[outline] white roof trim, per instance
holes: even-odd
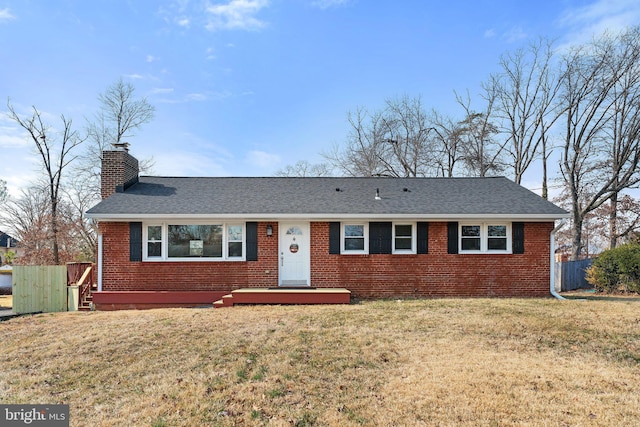
[[[479,219],[500,219],[530,221],[551,221],[569,217],[569,213],[562,215],[538,214],[466,214],[442,215],[407,214],[272,214],[257,213],[253,214],[212,214],[208,215],[186,214],[173,215],[167,214],[87,214],[87,217],[100,221],[141,221],[164,220],[206,220],[210,219],[257,220],[270,221],[295,219],[300,220],[330,221],[358,219],[375,220],[379,219],[396,220],[420,220],[443,221]]]

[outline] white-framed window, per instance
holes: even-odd
[[[177,261],[228,260],[244,260],[246,251],[244,225],[236,223],[210,223],[169,221],[161,223],[145,224],[143,228],[143,261]]]
[[[364,254],[368,253],[368,223],[343,223],[341,230],[341,253],[348,254]]]
[[[228,258],[244,258],[244,227],[240,224],[234,224],[232,225],[227,225],[227,254]]]
[[[511,253],[511,223],[478,222],[476,223],[461,223],[459,226],[459,241],[460,253]]]
[[[146,257],[151,258],[160,259],[163,255],[163,225],[150,224],[145,226],[146,236]]]
[[[395,254],[412,254],[416,253],[416,227],[415,223],[393,223],[393,248],[392,252]]]
[[[489,224],[487,227],[487,251],[507,251],[510,247],[509,243],[510,239],[508,238],[507,229],[507,225],[503,224],[499,225],[493,225]]]

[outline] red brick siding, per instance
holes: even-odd
[[[158,291],[182,291],[187,290],[210,291],[225,291],[252,286],[278,286],[277,257],[277,226],[272,237],[266,237],[265,224],[258,223],[258,239],[259,253],[257,262],[220,261],[194,262],[129,262],[129,223],[122,222],[100,223],[100,231],[103,236],[103,291],[151,290]]]
[[[554,223],[525,223],[525,253],[521,255],[495,254],[447,254],[447,223],[429,223],[429,254],[421,255],[329,255],[328,250],[328,223],[311,223],[311,240],[316,243],[311,248],[311,283],[315,286],[340,286],[351,290],[353,296],[360,298],[430,297],[543,296],[549,295],[549,236]]]
[[[549,236],[554,223],[525,223],[525,253],[521,255],[457,254],[447,255],[447,223],[429,223],[429,255],[329,255],[329,222],[311,222],[311,285],[317,287],[344,287],[351,290],[353,296],[359,298],[443,297],[528,296],[547,296],[549,292]],[[278,223],[270,223],[273,227],[273,237],[266,237],[266,223],[258,223],[258,262],[129,262],[129,223],[101,223],[100,228],[103,238],[103,291],[149,290],[178,291],[190,290],[227,291],[243,287],[269,287],[278,285]]]
[[[101,175],[101,196],[103,200],[116,192],[116,186],[124,185],[136,180],[139,173],[139,165],[138,160],[127,152],[123,151],[103,151]]]

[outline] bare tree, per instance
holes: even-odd
[[[484,99],[487,103],[484,111],[479,112],[472,109],[469,93],[464,98],[456,93],[456,100],[463,110],[465,115],[464,119],[457,124],[463,155],[462,159],[467,169],[469,175],[483,177],[503,171],[504,165],[502,158],[506,142],[500,143],[495,140],[498,130],[497,126],[491,121],[497,94],[494,87],[485,87]]]
[[[321,177],[332,176],[332,169],[327,163],[312,164],[305,160],[300,160],[294,165],[288,165],[284,168],[279,170],[275,173],[275,176],[282,177]]]
[[[59,250],[59,207],[61,199],[61,191],[63,174],[69,165],[76,157],[72,153],[74,148],[82,143],[83,139],[72,128],[72,121],[61,114],[62,129],[56,139],[56,132],[51,131],[50,127],[44,123],[40,112],[34,107],[31,116],[21,117],[8,100],[9,117],[27,132],[39,155],[43,171],[45,184],[48,194],[50,230],[50,236],[52,247],[53,261],[56,265],[60,263]],[[55,140],[59,139],[59,144]]]
[[[495,114],[503,124],[502,132],[508,136],[506,150],[511,160],[515,182],[521,184],[524,173],[536,159],[541,158],[543,162],[543,196],[547,197],[546,161],[549,155],[547,148],[548,131],[560,116],[560,109],[555,101],[560,87],[561,79],[553,73],[551,60],[553,53],[551,43],[541,39],[531,45],[526,49],[520,49],[503,55],[500,60],[501,71],[491,76],[487,84],[497,95]]]
[[[458,165],[464,160],[464,156],[461,137],[464,132],[464,128],[450,118],[442,115],[433,109],[430,120],[432,125],[431,129],[433,133],[431,136],[435,139],[432,145],[436,154],[435,159],[437,166],[437,176],[448,177],[453,177],[456,173]]]
[[[380,160],[379,148],[382,138],[382,133],[380,130],[378,114],[371,115],[363,108],[357,108],[355,112],[349,112],[347,117],[350,127],[350,131],[347,137],[346,147],[342,150],[340,146],[336,145],[328,152],[323,153],[323,157],[335,168],[345,175],[350,176],[372,176],[381,174],[383,167]]]
[[[633,132],[617,138],[626,148],[616,147],[611,129],[619,129],[619,110],[627,94],[625,90],[618,90],[634,72],[640,51],[634,37],[633,46],[621,48],[627,41],[628,33],[618,36],[605,35],[588,45],[574,48],[563,57],[563,74],[561,100],[564,112],[565,130],[560,168],[564,184],[571,200],[572,224],[572,259],[579,259],[583,248],[582,241],[583,223],[587,215],[611,199],[613,195],[633,186],[638,182],[637,166],[640,159],[637,138],[629,139]],[[629,129],[633,128],[632,122],[626,125]]]
[[[65,190],[65,198],[69,215],[73,220],[71,224],[78,250],[84,260],[93,261],[97,259],[97,241],[98,229],[97,222],[89,219],[85,216],[85,212],[93,206],[96,201],[93,193],[86,190],[85,181],[82,175],[77,175],[68,181]]]
[[[6,200],[8,192],[7,189],[6,185],[6,181],[0,179],[0,203],[4,202]]]
[[[111,148],[113,144],[125,142],[125,138],[131,138],[145,124],[153,119],[156,110],[144,97],[136,98],[134,86],[120,78],[106,89],[104,93],[98,95],[100,107],[93,120],[88,122],[86,130],[89,142],[77,165],[78,173],[83,176],[85,183],[84,190],[93,193],[97,202],[100,198],[100,180],[102,152]],[[140,161],[140,171],[150,170],[154,164],[152,158]]]
[[[336,146],[332,151],[323,155],[332,166],[346,175],[355,176],[376,176],[407,177],[428,176],[434,174],[436,165],[431,144],[432,140],[429,136],[431,129],[426,112],[424,111],[420,97],[412,98],[405,96],[399,99],[387,99],[385,109],[370,113],[362,107],[348,114],[347,118],[351,128],[344,150]]]
[[[640,26],[621,35],[614,47],[615,51],[612,62],[609,66],[611,74],[615,75],[617,68],[629,60],[629,68],[622,75],[612,89],[610,96],[612,101],[611,110],[611,120],[607,121],[603,129],[607,142],[609,140],[608,165],[605,169],[605,179],[610,177],[612,188],[609,203],[608,225],[609,247],[613,248],[617,246],[618,238],[627,235],[629,231],[624,229],[618,230],[619,222],[617,218],[619,211],[618,206],[622,190],[636,184],[640,178],[636,171],[640,157],[640,65],[638,61],[640,57]],[[628,200],[620,207],[629,206]],[[626,183],[621,186],[621,181]]]
[[[74,227],[74,220],[64,200],[60,201],[57,207],[58,217],[53,230],[52,216],[48,190],[40,186],[33,186],[22,190],[18,198],[10,198],[3,206],[3,215],[0,220],[3,226],[10,231],[13,236],[20,241],[21,256],[15,261],[20,264],[43,265],[64,263],[78,260],[82,258],[78,250],[77,236]],[[52,239],[55,233],[56,239]]]

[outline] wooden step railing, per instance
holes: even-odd
[[[92,266],[88,266],[85,270],[83,274],[77,283],[79,287],[79,294],[78,307],[83,307],[87,301],[91,296],[93,282],[91,274]]]

